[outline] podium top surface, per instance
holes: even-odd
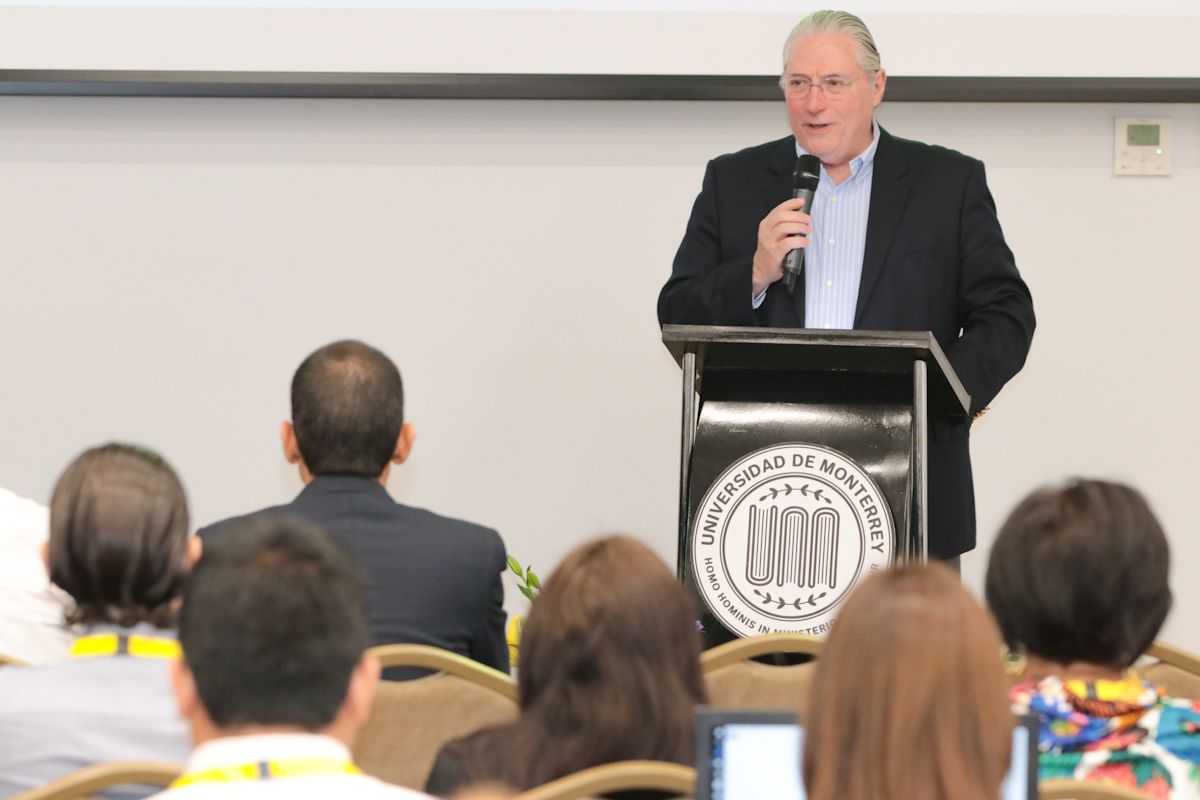
[[[914,360],[927,363],[927,384],[934,412],[962,415],[970,409],[970,398],[931,332],[836,330],[676,325],[662,327],[662,339],[676,362],[682,364],[684,354],[695,353],[698,370],[719,369],[755,369],[809,371],[829,371],[901,374],[912,372]]]

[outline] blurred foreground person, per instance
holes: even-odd
[[[385,798],[415,800],[424,795],[365,776],[352,764],[349,747],[368,715],[380,671],[378,661],[366,652],[370,642],[363,581],[354,560],[313,524],[289,517],[257,516],[237,522],[230,534],[213,542],[186,585],[180,623],[183,660],[174,662],[173,681],[180,713],[189,721],[196,747],[183,776],[158,797],[182,800],[205,798]]]
[[[186,570],[199,553],[199,539],[189,538],[189,517],[185,491],[171,467],[159,455],[128,445],[110,444],[85,451],[68,466],[55,486],[50,509],[50,535],[44,551],[51,581],[74,601],[66,620],[81,630],[66,661],[34,667],[0,668],[0,797],[26,790],[87,766],[114,760],[144,760],[183,763],[190,748],[186,728],[174,710],[167,666],[179,650],[173,627]],[[112,797],[145,796],[147,789],[109,792]]]
[[[996,800],[1009,765],[1014,718],[1008,708],[1006,678],[1001,661],[1002,643],[992,620],[962,586],[957,576],[941,565],[901,567],[872,576],[853,593],[837,619],[817,664],[803,756],[803,772],[809,800]]]
[[[1132,665],[1156,638],[1173,601],[1168,583],[1169,551],[1166,537],[1144,497],[1132,487],[1102,481],[1080,480],[1063,486],[1038,490],[1021,502],[1003,525],[990,554],[986,583],[986,597],[1009,647],[1024,656],[1023,672],[1010,693],[1015,710],[1035,712],[1041,719],[1039,770],[1041,779],[1064,778],[1104,781],[1157,797],[1191,800],[1200,796],[1200,705],[1191,700],[1167,699],[1160,688],[1140,679]]]
[[[700,640],[690,602],[673,574],[653,552],[632,538],[618,536],[584,544],[566,557],[535,600],[522,636],[518,675],[521,715],[515,723],[485,730],[446,745],[438,755],[425,789],[443,797],[464,786],[483,782],[500,783],[520,792],[588,767],[628,759],[652,759],[691,765],[694,759],[694,707],[706,699],[699,662]]]
[[[0,489],[0,654],[31,664],[59,661],[67,656],[73,637],[64,623],[64,614],[69,608],[67,598],[49,582],[41,550],[47,540],[49,527],[49,510],[39,503],[21,497],[8,490]]]

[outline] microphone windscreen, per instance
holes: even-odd
[[[795,190],[805,190],[815,192],[819,183],[820,167],[820,159],[812,154],[806,154],[799,157],[796,163],[793,185]]]

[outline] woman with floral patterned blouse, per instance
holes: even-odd
[[[1060,488],[1043,488],[1025,499],[1011,514],[998,535],[990,557],[986,582],[987,601],[1010,648],[1023,657],[1019,676],[1010,694],[1015,712],[1034,712],[1040,718],[1039,763],[1041,779],[1064,778],[1107,782],[1170,800],[1200,800],[1200,702],[1166,697],[1161,689],[1139,678],[1132,665],[1156,637],[1171,606],[1168,545],[1164,533],[1143,496],[1129,486],[1082,479]]]

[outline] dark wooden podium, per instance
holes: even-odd
[[[665,325],[662,339],[683,370],[683,405],[677,572],[683,584],[698,597],[708,646],[739,636],[784,629],[821,634],[857,580],[891,562],[927,558],[927,438],[932,418],[965,418],[971,401],[930,332],[886,332]]]

